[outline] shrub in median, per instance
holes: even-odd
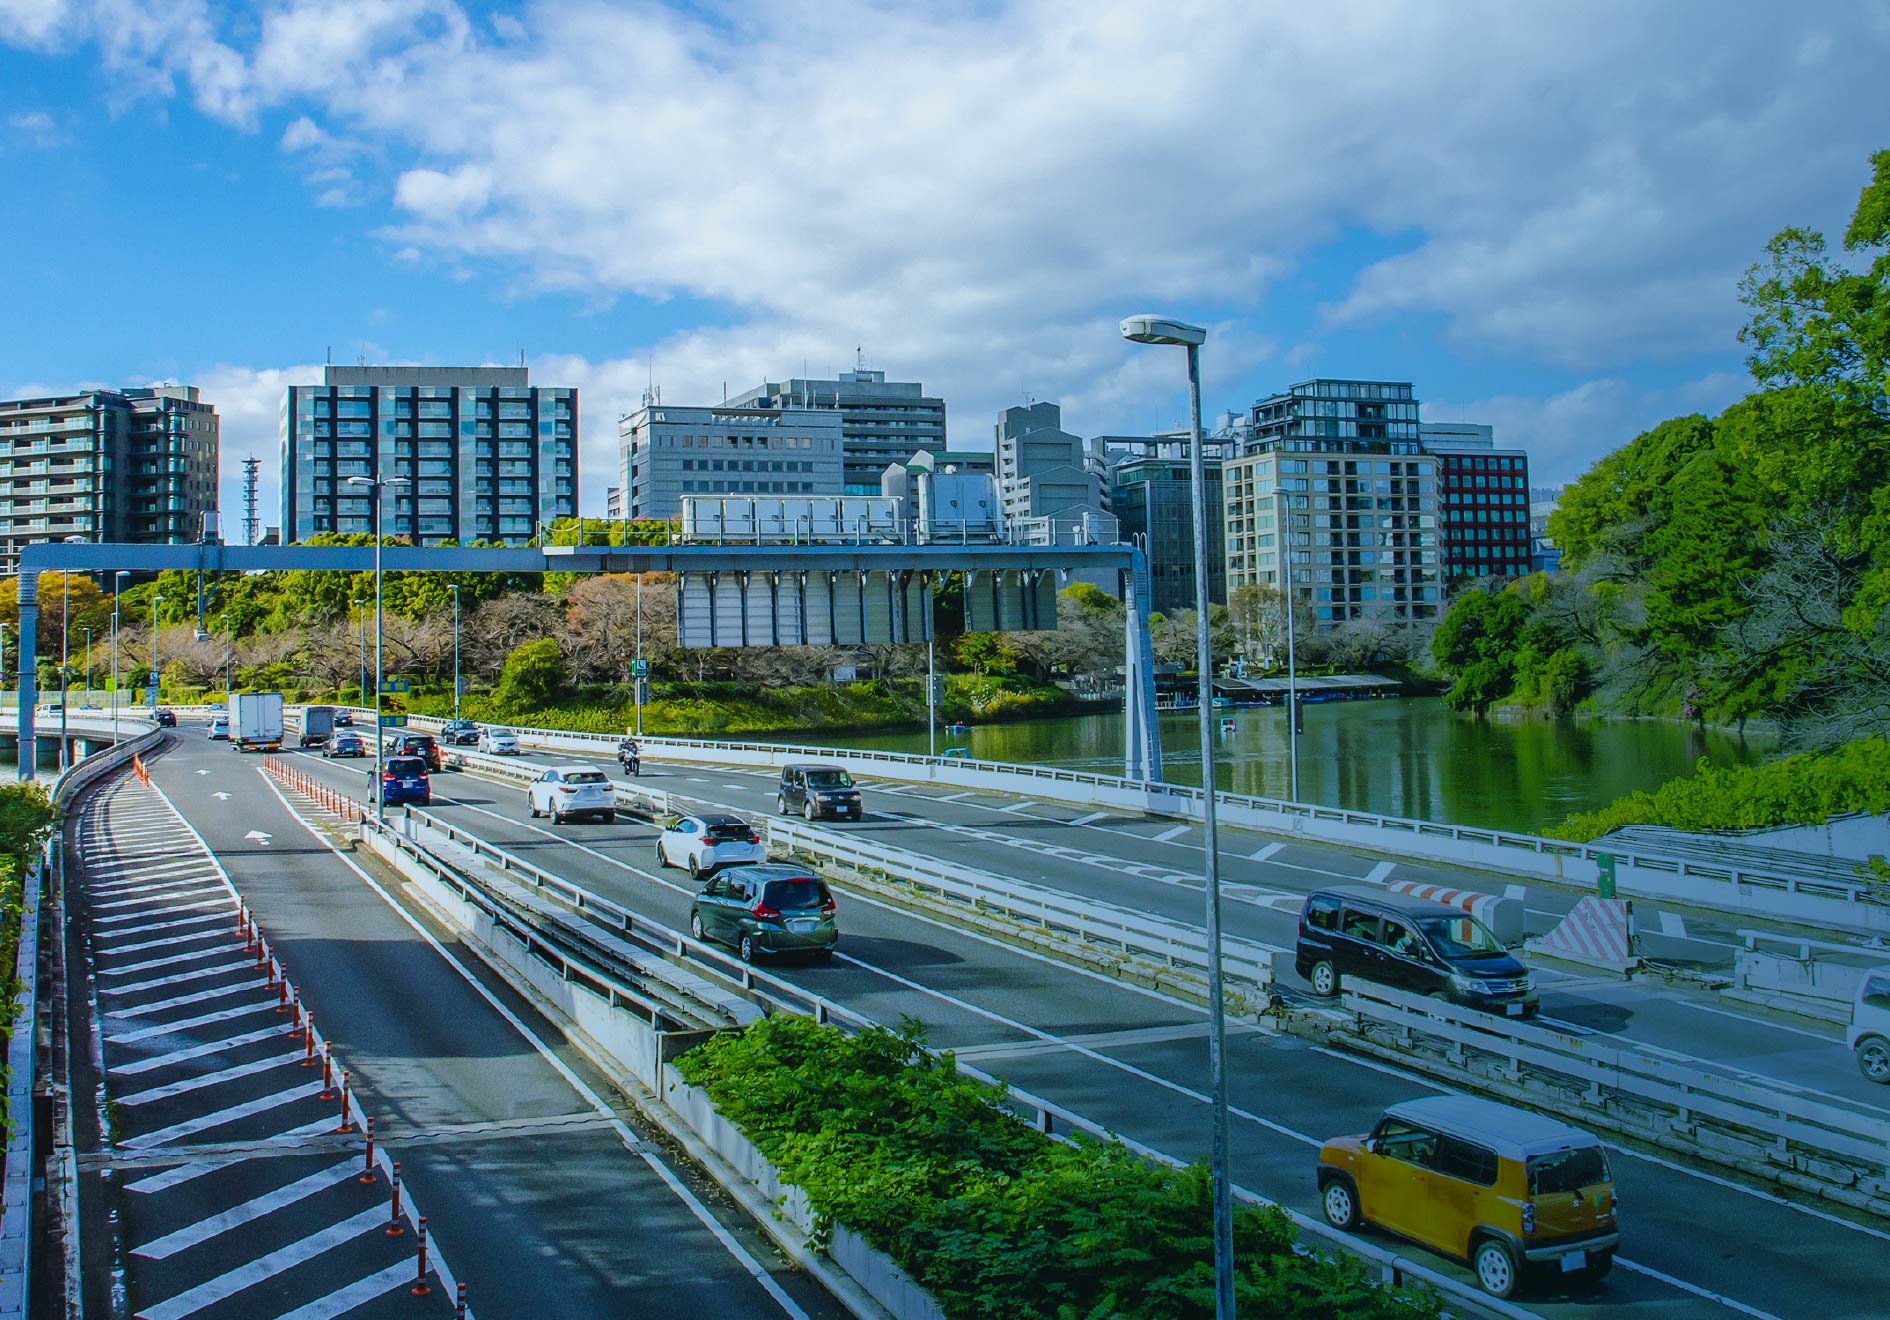
[[[1059,1319],[1097,1316],[1192,1317],[1213,1314],[1211,1184],[1205,1166],[1176,1169],[1144,1160],[1117,1143],[1052,1141],[1001,1107],[1002,1091],[957,1073],[950,1057],[927,1054],[916,1032],[875,1029],[852,1036],[804,1018],[783,1015],[713,1038],[676,1061],[683,1078],[700,1088],[791,1182],[802,1187],[821,1220],[845,1225],[900,1265],[954,1316]],[[1408,1320],[1438,1315],[1436,1299],[1424,1291],[1387,1289],[1371,1281],[1361,1261],[1299,1252],[1291,1220],[1276,1209],[1248,1206],[1235,1210],[1239,1304],[1250,1316]]]

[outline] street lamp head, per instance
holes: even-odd
[[[1196,346],[1203,344],[1207,336],[1207,329],[1154,314],[1138,314],[1123,319],[1120,324],[1120,332],[1125,339],[1134,342],[1148,344]]]
[[[346,478],[347,484],[363,487],[371,487],[376,484],[375,480],[371,477],[359,475],[353,475]]]
[[[82,535],[75,534],[62,538],[65,543],[85,544],[89,543],[89,538]]]

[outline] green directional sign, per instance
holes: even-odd
[[[380,692],[385,693],[407,693],[410,689],[410,684],[408,680],[400,679],[383,679],[380,685]]]
[[[1603,899],[1614,899],[1616,895],[1616,858],[1613,854],[1599,853],[1594,856],[1597,866],[1597,895]]]
[[[647,659],[638,658],[633,660],[631,670],[632,677],[639,678],[647,677],[650,668]]]

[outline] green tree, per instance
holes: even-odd
[[[1454,708],[1480,713],[1512,691],[1515,680],[1518,645],[1529,614],[1528,606],[1514,591],[1493,592],[1473,591],[1460,595],[1433,634],[1430,645],[1434,659],[1455,680],[1444,700]]]
[[[511,652],[505,663],[495,698],[503,710],[519,712],[530,711],[550,703],[565,686],[567,676],[559,642],[556,638],[545,638],[522,644]]]

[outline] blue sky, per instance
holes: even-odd
[[[1122,433],[1176,422],[1185,406],[1179,356],[1121,344],[1116,319],[1156,309],[1210,324],[1204,404],[1217,412],[1312,375],[1413,379],[1429,417],[1489,422],[1535,455],[1538,483],[1561,482],[1662,416],[1722,407],[1745,390],[1734,283],[1771,233],[1789,223],[1841,229],[1881,138],[1890,23],[1880,5],[1830,3],[1792,15],[1725,4],[1449,4],[1084,3],[659,5],[586,0],[469,6],[444,0],[0,0],[0,216],[13,314],[0,323],[0,395],[168,379],[198,384],[223,413],[226,508],[246,453],[264,458],[265,508],[272,508],[281,389],[321,362],[529,362],[537,380],[583,391],[585,511],[597,513],[614,474],[615,424],[653,374],[668,401],[711,401],[761,380],[867,363],[947,397],[955,446],[988,444],[996,411],[1027,396],[1061,401],[1071,430]]]

